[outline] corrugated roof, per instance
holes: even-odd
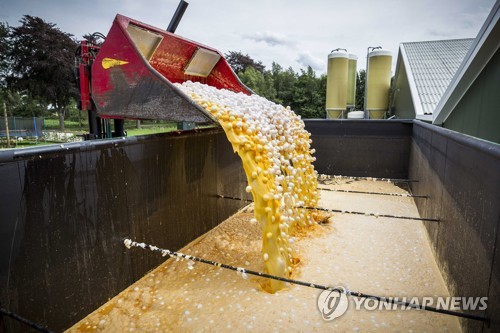
[[[500,36],[500,0],[497,0],[476,37],[456,74],[433,112],[433,124],[442,125],[454,110],[457,105],[467,92],[498,50],[500,49],[500,39],[497,37]]]
[[[474,39],[468,39],[442,40],[436,41],[412,42],[402,43],[402,49],[406,56],[407,62],[405,67],[410,69],[408,79],[414,81],[422,108],[423,114],[432,114],[437,105],[447,88],[471,46]]]

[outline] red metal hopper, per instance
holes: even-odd
[[[121,15],[117,15],[109,32],[97,55],[92,67],[91,87],[93,99],[99,116],[106,118],[158,119],[175,121],[214,122],[217,121],[172,84],[190,80],[204,83],[213,86],[247,94],[253,93],[242,84],[220,52],[210,47],[183,38],[179,36],[134,20]]]

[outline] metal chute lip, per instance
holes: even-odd
[[[138,21],[136,21],[123,15],[117,14],[116,19],[118,25],[125,37],[129,42],[132,46],[135,52],[139,55],[142,62],[150,71],[154,75],[158,78],[177,94],[183,98],[187,100],[211,122],[219,126],[221,126],[217,119],[206,110],[200,106],[189,96],[182,91],[178,88],[169,80],[156,70],[142,54],[128,32],[127,29],[128,24],[132,24],[139,27],[139,28],[150,29],[153,31],[159,31],[159,29],[153,27]],[[215,50],[209,47],[208,47],[206,48],[210,50]],[[162,32],[164,33],[171,34],[170,32]],[[192,42],[198,45],[199,43]],[[122,22],[125,20],[127,22]],[[127,23],[127,26],[124,25]]]

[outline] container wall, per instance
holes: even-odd
[[[439,218],[441,222],[424,222],[438,263],[452,296],[489,296],[487,314],[493,320],[490,327],[479,322],[470,320],[460,320],[465,332],[500,332],[500,249],[500,235],[498,231],[500,220],[500,146],[437,127],[415,121],[412,135],[409,177],[419,181],[411,184],[414,194],[430,195],[430,200],[415,200],[421,216]],[[477,314],[484,315],[480,310]]]
[[[383,177],[390,178],[408,178],[409,151],[412,129],[412,121],[348,120],[305,120],[306,128],[311,134],[313,145],[316,150],[316,158],[315,167],[318,172],[322,174],[352,176]]]
[[[141,277],[164,260],[148,251],[126,250],[122,244],[123,238],[127,237],[175,250],[214,227],[246,203],[234,200],[220,199],[216,195],[245,197],[246,180],[238,156],[234,154],[223,133],[217,129],[121,139],[92,141],[4,152],[0,153],[0,279],[0,298],[2,306],[57,331],[67,328]],[[500,146],[417,121],[343,120],[306,120],[306,129],[311,132],[317,160],[315,166],[318,173],[334,175],[405,178],[419,181],[411,184],[413,193],[429,195],[429,199],[415,200],[421,216],[439,218],[439,223],[429,222],[425,224],[439,266],[453,296],[489,296],[487,315],[493,319],[490,327],[471,320],[462,320],[463,327],[470,332],[500,332],[500,321],[496,314],[500,313],[500,232]],[[26,327],[4,318],[5,331],[16,332]]]
[[[122,242],[126,237],[174,250],[178,249],[215,226],[245,204],[239,201],[222,204],[216,195],[229,193],[236,195],[243,193],[246,183],[238,156],[233,154],[224,134],[217,129],[112,140],[103,140],[63,145],[49,146],[26,150],[0,152],[0,178],[3,182],[0,188],[0,265],[1,305],[20,315],[42,324],[55,331],[61,331],[82,318],[166,259],[146,251],[125,249]],[[12,320],[4,318],[6,332],[19,332],[27,329]]]

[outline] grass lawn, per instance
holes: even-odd
[[[10,146],[11,150],[13,148],[24,148],[34,146],[56,144],[55,142],[51,142],[38,140],[38,143],[36,140],[29,138],[30,139],[24,138],[21,142],[20,140],[16,141],[12,140]],[[7,148],[7,144],[5,138],[2,138],[2,140],[0,140],[0,151],[1,149],[5,149]],[[60,145],[60,142],[56,143]]]
[[[69,120],[65,120],[65,127],[66,131],[70,132],[75,131],[88,131],[88,123],[86,118],[84,122],[83,120],[81,126],[78,121]],[[44,121],[44,130],[59,130],[59,119],[45,118]]]

